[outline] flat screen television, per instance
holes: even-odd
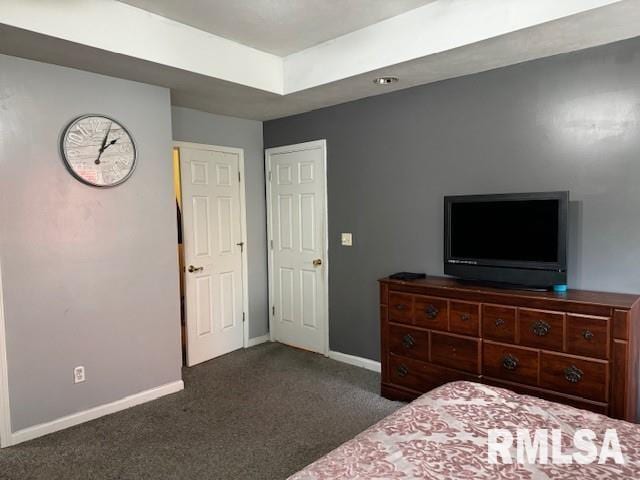
[[[533,193],[455,196],[446,196],[444,203],[445,222],[444,235],[444,274],[467,280],[540,288],[548,288],[554,285],[566,284],[567,224],[569,192]]]

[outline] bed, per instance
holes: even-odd
[[[497,388],[470,382],[453,382],[435,389],[402,408],[291,477],[290,480],[387,479],[419,479],[440,480],[451,479],[486,480],[508,479],[512,480],[581,479],[640,479],[640,426],[594,413]],[[593,463],[587,464],[517,463],[514,443],[512,464],[491,464],[488,460],[487,434],[490,429],[507,429],[515,434],[517,429],[560,429],[564,453],[570,453],[575,429],[591,428],[597,435],[595,443],[599,452],[606,429],[616,429],[625,464],[617,464],[610,458],[603,464]]]

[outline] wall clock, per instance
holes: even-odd
[[[69,172],[78,180],[89,185],[99,187],[113,187],[126,181],[132,174],[136,165],[136,148],[133,138],[124,126],[114,119],[101,115],[83,115],[71,121],[64,130],[61,139],[61,155]]]

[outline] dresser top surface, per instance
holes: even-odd
[[[392,285],[431,288],[443,290],[452,294],[456,292],[465,293],[488,294],[496,296],[526,298],[539,300],[562,301],[606,306],[623,309],[631,309],[635,304],[640,302],[640,295],[634,294],[629,294],[569,289],[566,293],[556,293],[549,291],[535,291],[497,288],[461,282],[453,278],[432,276],[428,276],[424,279],[405,281],[391,279],[387,277],[379,280],[382,283]]]

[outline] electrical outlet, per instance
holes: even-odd
[[[74,383],[81,383],[85,381],[86,379],[85,374],[85,370],[84,366],[78,366],[76,367],[75,367],[73,372],[74,376]]]
[[[353,244],[352,237],[352,233],[342,233],[341,236],[341,245],[344,246],[352,246]]]

